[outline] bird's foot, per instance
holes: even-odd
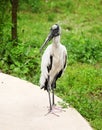
[[[52,114],[58,117],[60,116],[57,114],[56,113],[53,109],[51,110],[49,110],[47,114],[44,115],[47,116],[48,114]]]
[[[45,115],[52,114],[58,117],[60,116],[56,113],[64,112],[66,111],[61,108],[61,107],[54,105],[53,104],[52,109],[49,109],[48,113]]]
[[[52,109],[56,112],[65,112],[65,111],[62,107],[54,105],[53,104]]]

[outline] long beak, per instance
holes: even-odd
[[[41,53],[42,50],[53,37],[52,32],[50,32],[50,33],[47,37],[45,41],[41,47],[40,50]]]

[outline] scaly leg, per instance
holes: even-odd
[[[50,77],[48,75],[48,79],[47,90],[49,99],[50,111],[52,110],[51,100],[50,91],[50,86],[49,81]]]
[[[59,117],[59,115],[57,115],[53,109],[54,103],[54,92],[53,94],[52,101],[53,103],[51,105],[51,99],[50,90],[48,88],[47,92],[48,91],[49,100],[50,108],[47,114],[45,115],[52,114]]]
[[[49,101],[50,107],[50,108],[47,114],[45,115],[51,114],[55,114],[53,115],[60,116],[58,115],[54,112],[54,111],[52,107],[51,101],[50,90],[48,90]],[[53,103],[54,103],[54,102],[53,101]]]
[[[60,112],[64,111],[61,107],[57,106],[56,107],[55,101],[54,92],[54,88],[56,84],[54,81],[52,88],[52,110],[55,112]]]
[[[54,93],[54,86],[52,89],[52,106],[56,105],[55,104],[55,100]]]
[[[50,90],[48,90],[48,91],[49,100],[50,108],[50,112],[52,109],[51,101]]]

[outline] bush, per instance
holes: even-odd
[[[102,46],[102,42],[98,40],[93,38],[91,39],[86,37],[82,35],[80,35],[80,38],[72,37],[71,36],[70,41],[69,38],[68,39],[69,41],[66,41],[64,42],[67,43],[67,48],[69,56],[69,63],[72,63],[70,64],[77,62],[85,63],[89,63],[94,64],[101,61],[102,59],[102,50],[101,52]]]
[[[4,72],[17,76],[23,79],[25,79],[35,83],[37,83],[39,76],[39,73],[40,69],[39,71],[40,66],[38,65],[40,64],[39,49],[35,48],[34,48],[30,45],[26,43],[27,44],[24,44],[20,42],[19,42],[17,46],[13,46],[13,44],[14,43],[10,42],[6,45],[5,44],[5,49],[3,49],[3,52],[1,56],[0,57],[0,69]],[[36,75],[37,73],[38,75]]]

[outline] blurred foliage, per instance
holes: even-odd
[[[11,24],[5,19],[9,19],[9,16],[11,16],[7,13],[9,12],[10,14],[10,12],[9,8],[10,10],[10,5],[9,0],[2,0],[4,1],[0,0],[0,42],[1,44],[4,40],[6,36],[6,35],[4,30],[6,25],[7,28],[8,24]]]
[[[35,84],[39,85],[39,84],[41,57],[39,50],[40,47],[44,41],[48,33],[50,28],[53,24],[58,23],[62,28],[61,43],[65,45],[67,49],[68,53],[68,65],[63,77],[58,80],[57,85],[56,93],[72,106],[76,108],[91,124],[96,130],[101,130],[102,126],[102,118],[101,120],[102,109],[101,111],[102,105],[101,101],[102,99],[102,40],[102,5],[102,0],[89,0],[91,1],[85,0],[82,1],[78,0],[67,0],[63,1],[61,0],[57,1],[53,0],[19,0],[18,23],[18,43],[15,47],[12,41],[11,43],[11,16],[10,18],[11,12],[10,1],[8,0],[5,4],[0,1],[0,45],[0,71],[13,75],[32,82]]]
[[[19,9],[22,10],[27,10],[27,9],[33,12],[34,13],[40,13],[43,8],[41,7],[43,7],[43,3],[42,0],[20,0],[19,5]]]

